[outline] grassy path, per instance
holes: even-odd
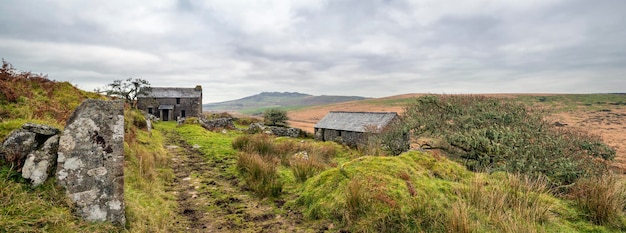
[[[236,154],[230,145],[232,135],[228,135],[206,131],[199,126],[189,125],[178,127],[161,122],[157,129],[164,131],[168,144],[167,148],[172,157],[170,165],[174,171],[175,178],[170,191],[178,197],[179,208],[178,213],[183,216],[186,220],[180,223],[186,226],[187,232],[313,232],[314,230],[302,225],[302,215],[283,208],[284,200],[260,199],[252,195],[241,186],[235,172]]]

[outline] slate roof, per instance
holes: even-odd
[[[152,87],[150,92],[146,95],[141,95],[138,97],[161,98],[196,98],[201,97],[202,91],[195,88],[181,88],[159,87]]]
[[[367,126],[376,126],[379,130],[389,124],[392,120],[398,116],[398,114],[394,112],[353,112],[331,111],[315,125],[315,128],[320,128],[338,130],[358,132],[365,132]]]

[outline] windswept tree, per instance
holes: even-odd
[[[280,109],[276,108],[272,108],[265,111],[263,115],[264,119],[264,123],[269,126],[287,126],[287,122],[289,119],[285,110]]]
[[[405,123],[416,138],[428,138],[438,140],[439,147],[455,158],[459,158],[469,169],[481,171],[494,171],[499,170],[515,173],[521,173],[533,176],[546,176],[554,185],[569,185],[579,178],[604,174],[607,170],[607,163],[615,157],[615,151],[601,141],[598,137],[582,131],[555,126],[545,119],[545,114],[520,103],[500,99],[481,96],[457,95],[430,95],[421,97],[407,107],[405,113]]]
[[[106,94],[109,96],[116,96],[122,98],[134,108],[136,108],[136,100],[139,95],[146,94],[150,91],[150,84],[147,80],[135,78],[135,79],[129,78],[125,80],[116,80],[112,83],[107,85]]]

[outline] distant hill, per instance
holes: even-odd
[[[206,104],[203,105],[203,111],[230,111],[253,115],[262,113],[265,110],[271,108],[278,108],[291,109],[310,106],[338,103],[366,99],[365,97],[353,96],[326,96],[328,95],[316,96],[295,92],[263,92],[256,95],[245,97],[240,99],[222,102]]]

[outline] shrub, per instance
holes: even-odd
[[[265,161],[259,154],[249,153],[239,153],[237,163],[237,167],[239,172],[244,178],[247,187],[254,191],[257,194],[262,197],[276,197],[280,195],[282,191],[282,184],[277,171],[277,161]]]
[[[276,108],[271,108],[273,109],[266,110],[263,114],[265,124],[269,126],[287,126],[287,122],[289,119],[285,110],[283,110]]]
[[[615,157],[615,151],[602,143],[599,138],[586,133],[568,129],[559,129],[545,120],[543,113],[530,109],[526,105],[482,96],[451,95],[431,96],[419,97],[414,104],[407,106],[405,113],[405,124],[416,137],[428,137],[440,140],[443,148],[450,155],[461,160],[468,168],[474,171],[488,169],[528,174],[537,177],[544,175],[555,185],[570,184],[580,177],[599,175],[607,171],[607,161]]]
[[[604,175],[604,176],[582,179],[573,186],[571,193],[579,208],[583,210],[586,214],[587,219],[597,224],[606,225],[616,227],[620,227],[624,230],[626,227],[621,221],[626,204],[626,184],[614,175]]]

